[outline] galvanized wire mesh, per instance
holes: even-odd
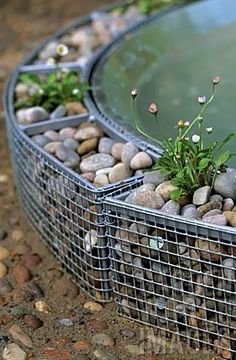
[[[107,234],[109,241],[112,278],[116,301],[121,315],[156,327],[170,339],[177,336],[184,340],[187,344],[196,348],[214,348],[227,359],[231,359],[236,353],[236,300],[235,296],[236,286],[236,233],[234,229],[227,227],[208,226],[197,222],[186,221],[179,217],[168,216],[160,212],[130,205],[123,201],[125,195],[106,199],[105,207],[107,230]]]
[[[135,177],[116,184],[109,185],[103,188],[97,188],[84,180],[72,170],[68,169],[61,163],[35,144],[27,134],[33,135],[41,133],[49,129],[57,130],[67,126],[77,126],[86,119],[79,118],[63,121],[56,119],[54,123],[25,127],[23,131],[14,126],[10,127],[10,138],[13,155],[13,164],[19,198],[28,218],[47,244],[63,265],[71,272],[81,288],[98,301],[107,301],[111,300],[110,272],[108,255],[108,251],[103,212],[103,198],[114,191],[118,191],[124,187],[132,188],[140,177]],[[102,126],[104,133],[125,143],[125,139]]]

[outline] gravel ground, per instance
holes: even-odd
[[[203,359],[208,360],[218,359],[214,355],[195,350],[189,350],[181,343],[166,347],[165,340],[157,336],[155,349],[147,350],[152,341],[143,341],[148,335],[152,335],[152,329],[127,320],[117,316],[114,304],[109,304],[104,307],[89,301],[72,282],[69,275],[64,273],[60,265],[51,255],[32,230],[21,212],[17,199],[11,169],[4,123],[3,108],[0,112],[0,246],[0,358],[11,360],[31,359],[40,360],[52,359],[57,360],[76,359],[81,360],[90,359],[113,360],[138,359],[142,360],[187,359]],[[41,0],[0,0],[0,91],[3,91],[4,83],[9,72],[16,64],[24,56],[44,38],[60,27],[95,8],[109,2],[104,0],[75,1],[69,0],[53,0],[49,1]]]

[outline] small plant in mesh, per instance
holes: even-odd
[[[177,122],[177,134],[175,138],[165,137],[161,146],[163,151],[160,158],[153,168],[155,170],[159,170],[163,175],[167,177],[176,188],[171,194],[171,200],[180,200],[182,196],[189,196],[193,195],[194,191],[199,188],[206,185],[213,187],[214,181],[217,174],[222,173],[226,171],[228,161],[236,154],[223,149],[230,140],[236,136],[236,133],[230,133],[221,141],[212,139],[213,127],[204,127],[204,113],[215,97],[215,88],[220,81],[220,77],[216,76],[212,80],[212,93],[208,100],[205,96],[198,97],[198,101],[200,108],[199,112],[192,122],[181,120]],[[153,102],[149,107],[149,111],[155,118],[158,123],[158,106]],[[156,139],[145,133],[136,117],[136,126],[139,132],[147,137],[151,140],[156,142]],[[137,89],[131,89],[131,95],[134,102],[138,94]],[[206,134],[209,139],[206,145]]]
[[[16,110],[29,107],[38,106],[43,107],[46,111],[51,112],[58,106],[66,103],[72,101],[82,102],[86,91],[90,89],[90,86],[86,83],[80,82],[79,76],[77,72],[61,68],[58,65],[60,58],[68,54],[68,49],[65,45],[61,44],[57,46],[57,57],[49,59],[48,64],[51,65],[56,64],[56,70],[49,74],[45,74],[25,73],[20,75],[19,80],[22,83],[27,85],[31,90],[29,94],[25,97],[16,101],[15,106]]]
[[[135,0],[134,2],[137,6],[140,12],[146,15],[149,15],[160,9],[169,5],[179,5],[184,3],[188,1],[188,0],[145,0]]]

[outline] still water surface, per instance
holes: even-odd
[[[146,111],[149,103],[156,102],[159,106],[158,120],[162,133],[168,136],[172,136],[176,133],[175,124],[180,119],[191,121],[198,112],[200,106],[197,101],[197,97],[201,95],[209,96],[211,92],[211,79],[213,75],[220,75],[223,81],[216,87],[216,98],[205,114],[205,125],[213,127],[214,131],[211,136],[220,141],[228,132],[236,132],[236,0],[208,0],[196,3],[171,12],[158,18],[141,28],[133,35],[127,36],[115,50],[110,51],[106,58],[101,61],[94,77],[94,81],[98,80],[101,86],[95,87],[94,96],[99,102],[100,109],[114,120],[123,124],[133,125],[135,116],[139,118],[145,131],[160,140],[162,136],[153,116]],[[139,93],[134,110],[129,94],[132,87],[138,87]],[[231,151],[236,151],[236,139],[228,146]],[[236,158],[230,164],[236,166]]]

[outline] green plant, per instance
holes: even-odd
[[[17,109],[34,106],[41,106],[49,112],[53,111],[58,105],[63,104],[69,101],[82,101],[85,93],[90,88],[87,84],[79,82],[78,75],[76,72],[59,70],[61,71],[56,71],[46,76],[41,76],[37,74],[22,74],[19,79],[21,82],[29,85],[35,87],[35,91],[25,99],[16,102],[15,107]]]
[[[91,88],[88,84],[80,82],[78,73],[67,69],[60,68],[59,65],[60,58],[67,55],[69,51],[66,45],[60,43],[57,47],[57,55],[53,58],[49,58],[47,64],[56,66],[56,70],[47,75],[42,75],[31,73],[25,73],[19,76],[19,81],[28,85],[31,90],[28,96],[15,102],[15,109],[19,109],[34,106],[41,106],[49,112],[52,112],[57,106],[70,101],[76,101],[80,102],[83,100],[85,92]]]
[[[184,2],[184,0],[135,0],[135,5],[137,2],[137,5],[139,9],[140,12],[146,15],[149,15],[165,6],[171,5],[175,5],[180,4]]]
[[[235,155],[227,150],[222,152],[223,147],[236,135],[235,133],[231,133],[225,137],[222,141],[210,141],[209,146],[205,145],[205,135],[212,137],[213,127],[203,128],[203,116],[206,109],[214,99],[215,95],[215,87],[220,81],[219,77],[215,76],[212,81],[212,94],[207,101],[205,96],[198,97],[198,101],[201,107],[200,111],[192,122],[180,120],[177,124],[177,134],[176,138],[165,138],[162,145],[163,151],[160,158],[154,167],[155,170],[160,170],[162,174],[171,180],[172,184],[177,186],[178,189],[172,192],[171,197],[174,200],[178,200],[184,195],[192,195],[196,189],[205,185],[213,186],[214,180],[217,173],[225,171],[228,162],[231,157]],[[154,103],[149,106],[149,111],[157,120],[158,107]],[[136,125],[138,130],[143,134],[155,141],[157,140],[149,136],[142,130],[140,125],[137,121]],[[137,90],[133,88],[131,95],[134,101],[137,95]]]

